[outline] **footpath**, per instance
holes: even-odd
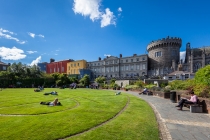
[[[210,114],[202,113],[191,113],[189,109],[185,107],[183,107],[183,111],[177,110],[176,106],[177,104],[178,103],[173,103],[168,99],[161,98],[156,96],[140,95],[136,92],[129,91],[125,92],[128,93],[138,97],[148,102],[153,109],[156,115],[156,116],[159,126],[160,133],[163,140],[210,140]],[[121,91],[124,92],[126,91]]]

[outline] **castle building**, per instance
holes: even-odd
[[[186,54],[185,59],[183,65],[183,70],[188,71],[192,73],[193,73],[197,72],[199,68],[205,67],[205,66],[210,64],[210,46],[203,47],[199,48],[191,48],[190,43],[187,43],[186,46]]]
[[[141,55],[134,54],[133,56],[126,57],[122,57],[122,55],[121,53],[119,58],[117,57],[112,56],[108,57],[108,56],[104,59],[103,60],[99,57],[98,61],[87,62],[87,68],[91,70],[93,79],[98,78],[96,77],[102,76],[106,77],[108,79],[114,78],[119,79],[123,79],[136,78],[147,75],[148,67],[148,56],[147,54]]]
[[[168,37],[156,41],[152,41],[147,47],[149,62],[148,61],[148,66],[149,72],[148,70],[148,75],[153,76],[162,76],[171,73],[171,72],[176,70],[179,62],[180,62],[180,48],[182,44],[182,40],[179,38]]]

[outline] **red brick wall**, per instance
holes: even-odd
[[[67,63],[72,61],[68,60],[64,60],[62,61],[61,61],[49,63],[46,65],[46,73],[50,74],[53,73],[57,72],[60,73],[67,73]],[[62,68],[63,66],[63,70],[62,72]]]

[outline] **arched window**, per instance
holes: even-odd
[[[194,65],[194,72],[195,72],[199,69],[201,68],[201,63],[200,62],[196,62]]]

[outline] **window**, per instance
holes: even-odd
[[[115,71],[118,71],[118,67],[115,67]]]
[[[172,50],[172,54],[170,55],[175,56],[176,56],[176,50]]]
[[[133,70],[133,65],[131,65],[131,70]]]
[[[69,69],[70,71],[70,66],[68,67]]]
[[[94,65],[96,66],[96,62]]]
[[[115,60],[116,65],[117,64],[117,60]]]
[[[64,67],[62,67],[62,72],[64,72]]]
[[[100,63],[97,64],[100,65]]]
[[[161,57],[162,56],[162,52],[160,50],[159,52],[155,52],[155,57]]]
[[[76,66],[75,62],[74,65],[75,66]]]
[[[59,69],[58,67],[58,71],[59,73]]]
[[[133,59],[131,59],[131,62],[133,62]]]
[[[121,63],[123,63],[123,60],[121,60]]]
[[[146,69],[146,67],[144,63],[142,66],[142,69]]]
[[[185,74],[185,79],[188,79],[189,78],[189,74]]]
[[[142,60],[144,61],[145,59],[143,56]]]
[[[3,66],[3,70],[6,70],[6,66]]]
[[[139,70],[140,68],[140,66],[138,65],[136,65],[136,69]]]
[[[56,72],[55,68],[54,67],[54,72]]]
[[[139,61],[139,58],[136,58],[136,61]]]
[[[73,67],[73,64],[71,64],[71,67]]]
[[[122,72],[124,70],[124,66],[122,66],[120,68]]]
[[[129,70],[129,68],[130,67],[126,66],[126,70]]]
[[[78,65],[79,67],[79,62]]]
[[[128,60],[125,61],[128,62]]]
[[[196,64],[195,62],[194,68],[194,72],[195,72],[199,69],[201,68],[201,64],[202,63],[198,62]]]

